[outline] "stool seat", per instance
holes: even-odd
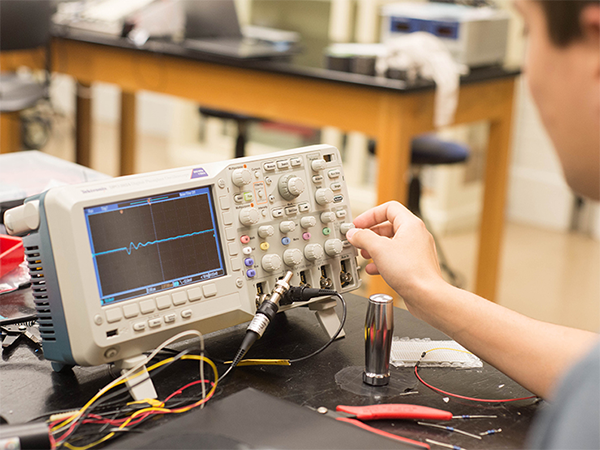
[[[413,139],[411,146],[411,164],[418,165],[431,165],[454,164],[463,162],[467,160],[469,155],[469,150],[467,146],[458,143],[441,140],[433,135],[424,135]]]
[[[221,110],[203,107],[199,107],[199,113],[205,116],[213,117],[226,120],[243,121],[257,121],[261,120],[260,118],[253,116],[244,115]]]

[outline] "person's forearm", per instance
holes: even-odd
[[[466,291],[444,284],[420,290],[418,301],[405,300],[414,314],[442,331],[487,362],[506,374],[537,395],[546,398],[550,396],[557,382],[571,365],[589,350],[598,337],[595,333],[564,327],[535,320],[493,303]]]

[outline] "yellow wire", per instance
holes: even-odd
[[[448,350],[460,352],[469,354],[473,355],[473,353],[468,351],[459,349],[442,347],[440,347],[436,348],[430,349],[424,352],[424,353],[428,353],[432,351],[439,350]]]
[[[290,366],[291,364],[288,359],[242,359],[238,364],[238,366],[266,365],[281,365]],[[231,364],[233,361],[227,361],[226,364]]]
[[[83,407],[67,420],[61,424],[52,428],[53,432],[56,428],[61,428],[69,423],[77,417],[81,416],[86,409],[102,395],[117,386],[133,379],[142,374],[136,373],[125,379],[124,379],[105,390],[102,390],[97,394]],[[153,411],[172,413],[177,413],[186,412],[204,402],[204,397],[202,400],[180,411],[163,408],[152,407],[139,410],[132,414],[119,428],[122,429],[136,417],[144,412]],[[218,372],[215,364],[209,359],[202,355],[183,355],[180,359],[185,360],[194,360],[206,362],[212,369],[215,377],[215,381],[205,398],[211,397],[216,389],[218,381]],[[73,446],[66,441],[64,445],[73,450],[86,450],[112,437],[116,433],[112,432],[97,441],[82,447]],[[176,359],[172,357],[161,361],[147,368],[147,371],[150,372]]]

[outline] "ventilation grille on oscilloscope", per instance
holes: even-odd
[[[25,246],[25,253],[31,278],[32,287],[35,305],[38,318],[39,331],[43,341],[56,341],[55,333],[50,306],[48,300],[48,296],[41,255],[38,246]]]

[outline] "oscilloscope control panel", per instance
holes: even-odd
[[[299,149],[89,183],[82,185],[58,187],[30,199],[18,210],[10,210],[4,218],[10,232],[28,234],[24,239],[46,358],[63,364],[95,365],[139,355],[180,331],[193,328],[208,333],[251,320],[261,295],[269,293],[277,280],[289,270],[293,272],[292,285],[306,285],[347,292],[360,286],[355,250],[344,237],[353,224],[340,153],[332,146],[318,145]]]

